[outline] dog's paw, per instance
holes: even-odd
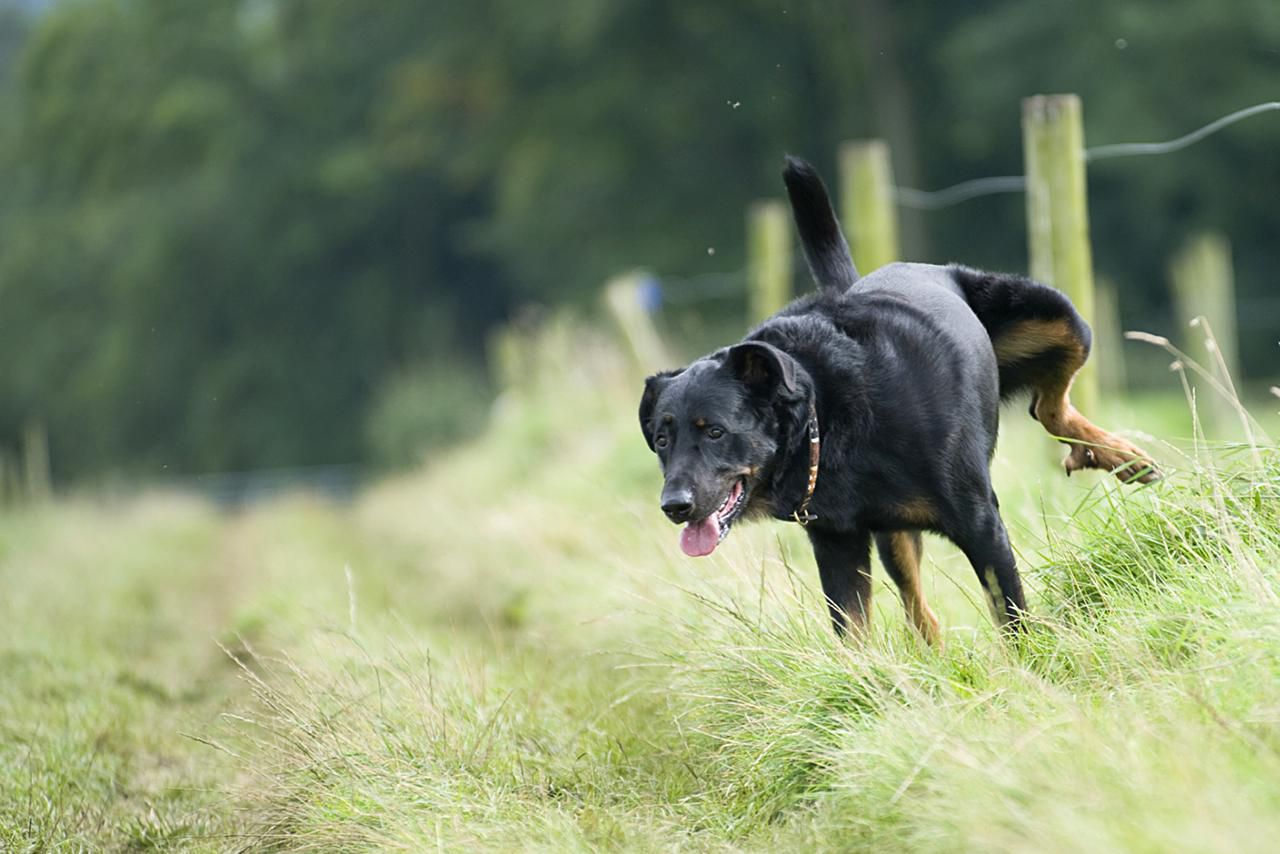
[[[1100,442],[1092,444],[1071,443],[1071,450],[1062,463],[1068,476],[1081,469],[1092,468],[1111,472],[1124,483],[1150,483],[1160,480],[1163,476],[1159,469],[1145,452],[1128,442],[1111,434],[1107,434]]]

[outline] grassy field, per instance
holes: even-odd
[[[1192,449],[1186,406],[1172,399],[1113,406],[1104,423],[1174,440],[1153,443],[1172,476],[1156,488],[1124,491],[1098,475],[1065,479],[1049,462],[1059,452],[1020,410],[1010,410],[995,473],[1037,623],[1021,644],[1002,643],[986,619],[971,569],[942,541],[927,539],[926,585],[947,637],[942,652],[919,644],[879,573],[872,633],[864,642],[842,646],[829,633],[809,550],[794,525],[743,528],[709,560],[686,559],[654,504],[659,476],[632,421],[633,386],[605,367],[564,382],[553,399],[505,400],[486,435],[424,471],[384,482],[347,507],[299,498],[229,516],[169,494],[109,505],[85,499],[0,515],[0,850],[690,850],[1269,851],[1280,835],[1280,457],[1274,449]]]

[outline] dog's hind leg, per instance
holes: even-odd
[[[1026,320],[1009,324],[993,341],[1001,374],[1002,394],[1007,384],[1017,384],[1032,390],[1031,414],[1052,435],[1072,448],[1063,462],[1067,474],[1087,467],[1114,472],[1121,481],[1146,483],[1159,479],[1160,473],[1148,455],[1130,442],[1095,425],[1071,405],[1069,393],[1073,381],[1089,353],[1089,338],[1078,331],[1084,323],[1075,316],[1049,320]]]
[[[833,627],[838,636],[844,636],[846,632],[861,633],[869,622],[871,597],[870,552],[870,536],[864,531],[843,533],[819,531],[809,527],[808,532],[818,566],[823,591],[827,600]]]
[[[949,527],[947,534],[967,557],[985,590],[994,617],[999,625],[1009,628],[1017,628],[1026,607],[1016,563],[993,492],[990,504],[976,509],[963,520],[960,527]]]
[[[875,538],[878,552],[887,572],[898,588],[908,617],[919,632],[930,645],[941,646],[941,635],[938,620],[926,601],[920,575],[920,566],[922,555],[922,537],[919,531],[895,531],[877,534]]]
[[[1055,289],[1019,276],[984,273],[960,267],[950,268],[967,301],[989,333],[998,363],[1001,398],[1006,399],[1029,391],[1032,395],[1031,414],[1051,435],[1072,447],[1063,464],[1068,474],[1085,467],[1113,471],[1123,482],[1151,482],[1161,476],[1147,452],[1094,424],[1071,405],[1069,393],[1074,378],[1087,359],[1091,345],[1091,331],[1067,297]]]

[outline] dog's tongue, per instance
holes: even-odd
[[[710,555],[718,545],[720,530],[717,515],[713,514],[709,517],[699,522],[687,524],[681,533],[680,540],[681,548],[687,555],[696,557]]]

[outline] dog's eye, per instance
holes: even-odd
[[[668,443],[668,439],[666,435],[660,435],[655,438],[654,443],[656,448],[663,449],[667,447]]]
[[[724,436],[724,431],[721,427],[713,426],[706,431],[706,436],[710,439],[714,440],[719,439]]]

